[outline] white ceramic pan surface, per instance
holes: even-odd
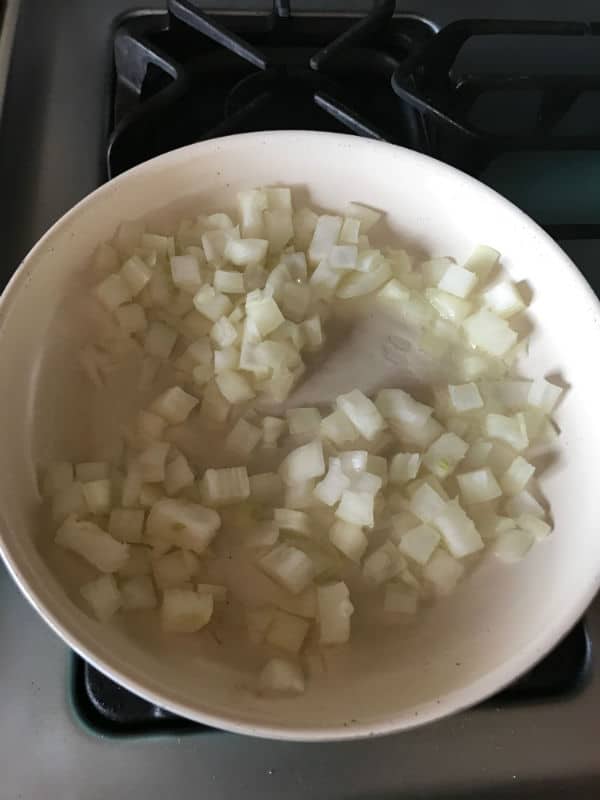
[[[312,740],[352,738],[403,730],[475,704],[511,682],[550,650],[584,611],[598,588],[600,576],[600,427],[597,410],[600,399],[600,308],[597,300],[570,260],[545,233],[514,206],[478,182],[441,163],[407,150],[355,137],[303,132],[247,134],[193,145],[145,163],[95,191],[61,219],[32,250],[13,277],[0,302],[0,384],[4,390],[0,413],[0,545],[5,561],[26,596],[55,631],[82,656],[122,685],[171,711],[216,727],[267,737]],[[130,638],[122,621],[105,626],[91,619],[78,600],[73,559],[62,566],[48,557],[47,532],[41,520],[36,475],[38,466],[56,457],[87,461],[111,443],[131,401],[91,390],[75,364],[80,345],[90,334],[85,297],[90,281],[86,268],[97,244],[112,238],[120,222],[149,216],[159,225],[186,211],[203,212],[233,205],[237,189],[276,184],[291,185],[322,209],[341,210],[351,199],[387,211],[383,237],[430,253],[464,259],[475,244],[486,243],[499,250],[513,279],[526,281],[534,292],[529,314],[536,327],[525,370],[529,375],[559,374],[570,387],[558,411],[560,457],[543,474],[543,489],[551,503],[555,532],[516,566],[507,567],[488,558],[450,598],[424,613],[419,624],[377,635],[367,628],[356,634],[350,645],[328,655],[328,669],[311,675],[304,697],[276,699],[259,697],[253,690],[258,662],[240,636],[240,643],[221,647],[204,637],[163,636],[148,626]],[[361,387],[361,362],[355,364],[356,385]]]

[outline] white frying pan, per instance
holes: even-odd
[[[128,689],[178,714],[219,728],[268,737],[302,740],[347,739],[404,730],[475,704],[513,681],[552,648],[585,610],[600,585],[600,514],[597,482],[600,478],[600,430],[597,408],[600,396],[600,305],[572,262],[539,227],[499,195],[456,170],[408,150],[355,137],[307,132],[279,132],[243,135],[200,143],[149,161],[98,189],[55,224],[21,264],[0,300],[0,384],[4,389],[0,413],[0,548],[10,571],[26,596],[53,629],[83,657]],[[158,224],[193,207],[196,213],[232,205],[237,189],[279,183],[299,188],[324,209],[341,209],[351,199],[385,210],[390,241],[402,240],[431,253],[463,259],[481,241],[499,250],[513,279],[526,281],[534,291],[530,311],[535,327],[526,373],[536,376],[558,371],[571,387],[558,412],[560,458],[544,474],[543,488],[552,505],[555,533],[516,566],[507,567],[488,560],[449,599],[424,614],[419,624],[375,639],[365,634],[329,657],[327,670],[316,670],[303,697],[276,700],[257,697],[251,689],[257,664],[241,638],[239,647],[200,646],[195,637],[164,637],[143,627],[131,638],[121,622],[105,626],[92,620],[79,604],[71,562],[65,564],[59,581],[39,511],[36,468],[54,458],[89,459],[92,449],[108,443],[126,403],[91,391],[73,363],[90,326],[84,299],[90,279],[85,269],[97,244],[110,239],[122,221],[149,216]],[[362,363],[355,363],[356,383],[360,388]]]

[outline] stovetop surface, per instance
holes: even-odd
[[[0,690],[5,701],[0,719],[1,798],[95,798],[115,796],[235,798],[239,797],[384,798],[553,798],[563,794],[584,799],[600,796],[600,676],[594,666],[583,625],[579,625],[561,647],[520,683],[478,708],[407,734],[362,742],[313,746],[258,741],[210,730],[180,720],[121,692],[71,654],[21,597],[4,569],[0,567],[0,629],[3,645],[0,661]],[[0,212],[5,280],[35,239],[65,210],[106,178],[159,149],[185,143],[179,139],[229,133],[216,112],[219,102],[206,105],[212,116],[198,118],[202,131],[176,130],[147,142],[147,153],[126,123],[139,98],[118,82],[114,99],[110,92],[113,36],[130,8],[127,0],[56,2],[49,7],[22,0],[0,136]],[[484,159],[472,170],[509,196],[547,227],[569,225],[568,240],[562,244],[598,291],[600,243],[594,227],[600,220],[599,153],[558,151],[513,152],[491,161]],[[575,0],[569,5],[530,1],[524,10],[519,3],[452,2],[414,2],[411,11],[412,32],[426,40],[430,33],[453,18],[492,17],[540,19],[594,19],[597,4]],[[349,92],[338,76],[316,80],[327,101],[314,111],[325,129],[343,129],[357,120],[373,127],[370,135],[411,136],[410,117],[386,130],[390,114],[378,115],[388,84],[376,79],[377,103],[367,96],[358,111],[352,107],[360,93]],[[591,91],[600,72],[600,58],[592,36],[586,42],[564,41],[551,59],[587,74]],[[230,101],[236,112],[278,83],[229,58],[234,74]],[[600,640],[600,599],[596,600],[585,619],[592,655]],[[403,38],[391,35],[390,53],[375,69],[387,75],[391,59],[402,57]],[[324,44],[321,28],[311,50],[297,53],[301,81],[308,81],[306,65],[311,52]],[[164,86],[158,71],[144,87],[147,100]],[[585,111],[590,137],[600,133],[597,117]],[[294,4],[295,11],[313,12],[326,4],[322,2]],[[105,139],[116,126],[118,135],[113,136],[107,170]],[[369,4],[343,3],[345,12],[365,11]],[[271,4],[254,2],[252,9],[266,15]],[[538,44],[526,49],[525,61],[532,59]],[[156,3],[155,20],[159,23],[165,11]],[[168,43],[159,30],[156,41],[168,49]],[[227,10],[247,5],[227,0]],[[223,55],[209,48],[210,58],[223,60]],[[515,60],[509,41],[501,47]],[[267,57],[273,59],[273,47],[265,43]],[[319,127],[312,117],[305,127]],[[447,154],[462,158],[460,149]]]

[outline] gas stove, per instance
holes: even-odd
[[[304,128],[346,132],[390,141],[443,159],[493,185],[528,212],[559,241],[600,294],[600,276],[596,268],[600,254],[600,18],[594,20],[594,3],[572,2],[561,21],[551,3],[502,4],[502,17],[474,2],[418,2],[410,13],[387,0],[369,3],[252,2],[226,0],[209,10],[196,0],[177,0],[132,11],[126,0],[54,2],[51,9],[21,0],[0,130],[0,170],[5,282],[35,239],[70,206],[103,181],[157,154],[199,140],[243,131]],[[96,798],[107,794],[221,798],[274,796],[324,798],[552,798],[560,794],[581,798],[600,797],[600,675],[591,658],[600,643],[600,599],[548,657],[519,681],[479,707],[422,729],[379,740],[314,746],[256,741],[210,729],[177,717],[130,694],[68,651],[28,606],[0,566],[1,629],[4,644],[0,678],[7,702],[0,718],[2,798]],[[0,36],[0,67],[8,60],[17,3],[8,3]]]

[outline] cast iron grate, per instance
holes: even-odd
[[[548,36],[597,41],[599,23],[463,20],[440,29],[416,15],[396,13],[394,0],[377,0],[368,15],[313,12],[293,15],[287,0],[276,0],[269,11],[204,12],[196,0],[168,0],[167,13],[139,12],[125,16],[116,27],[114,46],[114,87],[107,155],[107,177],[112,177],[154,156],[195,141],[233,133],[274,129],[310,129],[345,132],[393,142],[435,156],[476,176],[497,154],[518,150],[600,150],[600,105],[593,93],[600,92],[600,60],[593,62],[585,75],[541,74],[530,63],[500,74],[459,64],[469,42],[481,37],[498,42],[507,36],[529,42]],[[186,733],[212,730],[178,717],[138,698],[74,655],[71,685],[72,703],[81,720],[99,734],[118,736]],[[502,707],[512,703],[545,701],[569,695],[582,685],[589,665],[589,643],[582,621],[538,666],[487,703]],[[559,225],[550,229],[555,238],[599,238],[600,225]],[[532,117],[518,113],[524,99],[535,111]],[[582,110],[586,125],[573,113],[587,97]],[[506,120],[518,120],[520,128],[507,130]]]
[[[70,690],[72,703],[79,718],[86,726],[97,734],[115,737],[135,737],[153,735],[177,735],[216,732],[214,729],[186,720],[143,700],[117,684],[74,654],[73,658]],[[590,646],[583,622],[579,622],[552,652],[534,668],[513,684],[484,703],[482,707],[489,706],[500,708],[519,703],[538,703],[566,697],[580,689],[584,683],[588,671],[590,656]]]

